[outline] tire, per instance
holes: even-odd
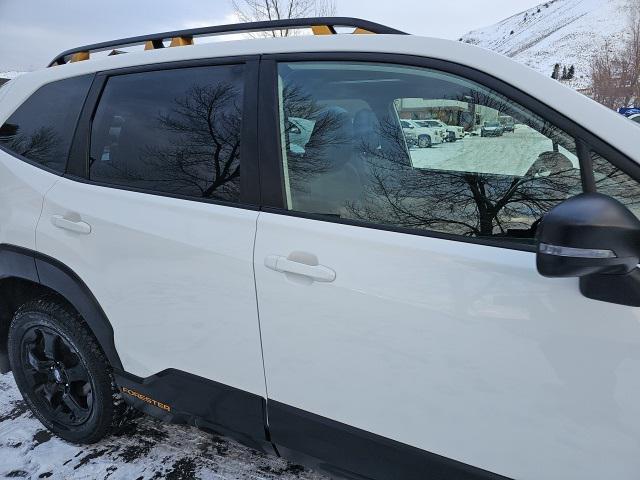
[[[8,348],[10,361],[16,383],[30,409],[45,427],[64,440],[78,444],[92,444],[111,434],[116,426],[120,425],[125,415],[126,409],[116,389],[109,365],[92,334],[84,323],[81,316],[52,297],[45,297],[23,304],[14,316],[9,329]]]
[[[421,148],[430,148],[432,145],[432,141],[430,136],[428,135],[421,135],[418,139],[418,147]]]

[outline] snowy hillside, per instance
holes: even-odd
[[[575,65],[576,71],[575,79],[569,82],[574,88],[580,88],[588,85],[590,59],[594,51],[602,46],[606,38],[612,43],[619,43],[624,34],[629,0],[551,0],[506,19],[494,25],[471,32],[462,37],[463,41],[481,46],[503,54],[544,74],[551,75],[554,64],[559,63],[566,66]]]
[[[8,71],[4,72],[0,71],[0,79],[5,79],[10,80],[22,74],[23,72],[12,71]]]

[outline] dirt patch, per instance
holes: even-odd
[[[166,472],[165,476],[166,480],[188,480],[195,479],[193,480],[200,478],[195,475],[197,466],[195,460],[189,457],[185,457],[175,462],[172,466],[170,471]]]
[[[46,443],[46,442],[50,441],[53,436],[51,432],[47,430],[38,430],[40,431],[36,432],[33,438],[34,443],[32,448],[35,448],[42,444]]]
[[[103,456],[110,450],[106,449],[97,449],[92,451],[88,454],[83,457],[79,460],[78,464],[73,467],[75,471],[76,470],[82,467],[90,462],[90,461]]]
[[[140,439],[138,444],[125,447],[121,454],[117,457],[126,463],[130,463],[140,458],[147,456],[151,450],[157,443],[144,439]]]
[[[12,402],[13,407],[10,411],[4,414],[0,414],[0,423],[7,421],[15,420],[25,414],[28,410],[27,406],[24,402],[21,401],[17,402]]]
[[[21,470],[15,470],[6,474],[6,478],[25,478],[28,476],[28,472]]]

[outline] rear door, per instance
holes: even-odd
[[[113,327],[116,347],[126,372],[142,379],[170,369],[202,377],[264,398],[265,392],[253,274],[252,257],[258,211],[255,169],[255,112],[257,60],[238,59],[145,67],[98,74],[77,133],[68,172],[47,195],[37,235],[38,250],[68,265],[87,285],[104,310]],[[216,399],[200,398],[197,392],[179,392],[177,400],[203,405]]]
[[[580,131],[549,109],[481,73],[441,62],[415,60],[413,66],[399,65],[396,58],[347,55],[276,58],[264,62],[265,78],[273,79],[263,98],[278,102],[268,125],[280,125],[280,145],[264,152],[263,197],[272,204],[259,217],[255,254],[255,267],[269,401],[269,426],[273,441],[283,450],[295,449],[373,478],[497,478],[488,472],[519,479],[569,479],[636,478],[640,464],[637,452],[640,440],[640,325],[637,310],[583,298],[575,279],[545,279],[535,271],[535,236],[540,218],[555,205],[583,191],[580,166],[589,164]],[[398,119],[437,119],[467,131],[463,141],[408,149]],[[517,119],[514,134],[482,138],[484,122],[497,122],[502,114]],[[313,122],[312,134],[303,142],[286,130],[289,116]],[[637,206],[640,188],[630,179],[622,196]],[[615,167],[602,158],[604,176]]]

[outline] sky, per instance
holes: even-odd
[[[230,0],[106,0],[0,0],[0,71],[24,71],[42,68],[59,52],[82,45],[143,34],[235,22]],[[492,24],[537,4],[543,0],[458,0],[454,2],[441,0],[336,0],[337,15],[358,17],[381,23],[418,35],[456,39],[471,30]]]

